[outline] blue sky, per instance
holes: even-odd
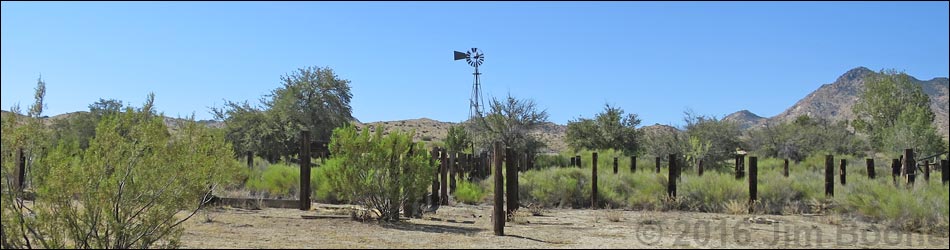
[[[560,124],[579,117],[593,117],[607,103],[641,115],[644,126],[656,123],[680,125],[684,109],[721,117],[744,108],[765,117],[776,115],[823,84],[829,83],[851,68],[862,66],[875,70],[894,67],[920,79],[948,76],[948,22],[948,2],[575,2],[44,2],[2,2],[2,63],[2,107],[5,111],[18,102],[25,107],[31,103],[36,80],[40,73],[47,84],[47,115],[83,110],[100,98],[114,98],[139,106],[149,92],[157,94],[156,106],[170,116],[196,115],[197,119],[211,119],[208,107],[221,106],[225,100],[257,102],[258,98],[279,86],[280,76],[303,66],[332,67],[340,77],[351,80],[353,115],[363,122],[427,117],[456,123],[467,117],[473,69],[461,61],[452,61],[452,51],[477,47],[486,53],[482,79],[485,96],[531,98],[550,113],[550,120]]]

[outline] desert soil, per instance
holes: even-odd
[[[491,206],[443,206],[434,214],[427,214],[422,218],[396,223],[360,222],[344,216],[340,218],[302,218],[309,216],[336,214],[347,214],[344,206],[315,204],[312,211],[267,208],[259,210],[226,207],[213,209],[186,222],[182,243],[187,248],[528,248],[927,248],[948,249],[950,244],[946,235],[920,234],[894,231],[881,224],[866,223],[834,215],[812,216],[734,215],[704,213],[554,209],[536,217],[524,212],[515,217],[515,221],[506,224],[504,237],[494,236],[490,218]]]

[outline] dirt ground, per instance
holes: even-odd
[[[506,224],[504,237],[494,237],[490,218],[491,206],[442,206],[436,213],[399,223],[360,222],[347,218],[305,218],[301,217],[334,214],[346,214],[342,206],[315,204],[314,210],[276,209],[249,210],[238,208],[215,208],[186,222],[182,243],[185,248],[631,248],[927,248],[948,249],[950,244],[945,236],[900,232],[887,229],[884,225],[864,223],[834,215],[812,216],[731,215],[702,213],[559,209],[547,211],[541,216],[531,216],[527,211],[515,217],[515,221]]]

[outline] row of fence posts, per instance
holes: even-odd
[[[534,160],[532,156],[514,157],[515,153],[509,148],[503,148],[500,143],[495,143],[493,150],[494,176],[495,187],[493,219],[495,235],[504,235],[504,224],[519,207],[518,188],[518,173],[521,168],[533,169]],[[430,199],[431,204],[447,205],[449,189],[455,190],[456,186],[455,180],[463,178],[462,172],[469,172],[469,178],[473,176],[484,178],[492,169],[486,153],[478,157],[463,154],[460,159],[455,153],[447,153],[443,148],[433,148],[431,161],[440,160],[438,177],[433,179],[432,193]],[[918,169],[913,149],[906,149],[901,159],[892,159],[892,179],[897,184],[899,179],[909,185],[914,185]],[[302,131],[300,150],[300,190],[310,190],[310,131]],[[669,154],[668,191],[670,199],[676,199],[677,193],[676,187],[677,181],[681,176],[681,168],[678,163],[679,159],[676,154]],[[757,157],[749,157],[748,171],[750,212],[757,197],[757,176],[758,172]],[[833,155],[827,155],[825,162],[825,192],[828,197],[834,197],[835,162]],[[598,209],[600,202],[598,198],[598,155],[595,151],[592,155],[592,190],[591,205],[592,209]],[[17,168],[16,183],[18,190],[22,190],[25,178],[25,157],[22,149],[17,149],[15,159]],[[737,155],[735,169],[737,178],[745,178],[745,155]],[[847,160],[841,158],[838,167],[841,186],[847,184]],[[310,192],[299,192],[300,210],[307,210],[311,208]],[[941,160],[942,184],[950,182],[950,177],[947,160]],[[866,159],[868,178],[876,179],[874,159]],[[925,181],[929,181],[931,164],[925,160],[922,169]],[[571,166],[582,167],[581,155],[571,158]],[[789,162],[785,159],[782,172],[784,177],[789,177]],[[619,160],[615,156],[613,163],[613,174],[619,174]],[[630,172],[636,172],[637,166],[636,157],[631,157]],[[253,152],[247,152],[247,165],[253,168]],[[660,171],[660,157],[656,157],[656,173]],[[702,177],[702,160],[696,172]],[[501,165],[506,162],[507,168],[503,175]],[[507,211],[501,208],[507,204]]]

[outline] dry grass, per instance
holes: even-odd
[[[724,211],[728,214],[734,215],[738,215],[747,214],[749,211],[749,206],[747,202],[736,200],[732,200],[728,201],[723,204]]]

